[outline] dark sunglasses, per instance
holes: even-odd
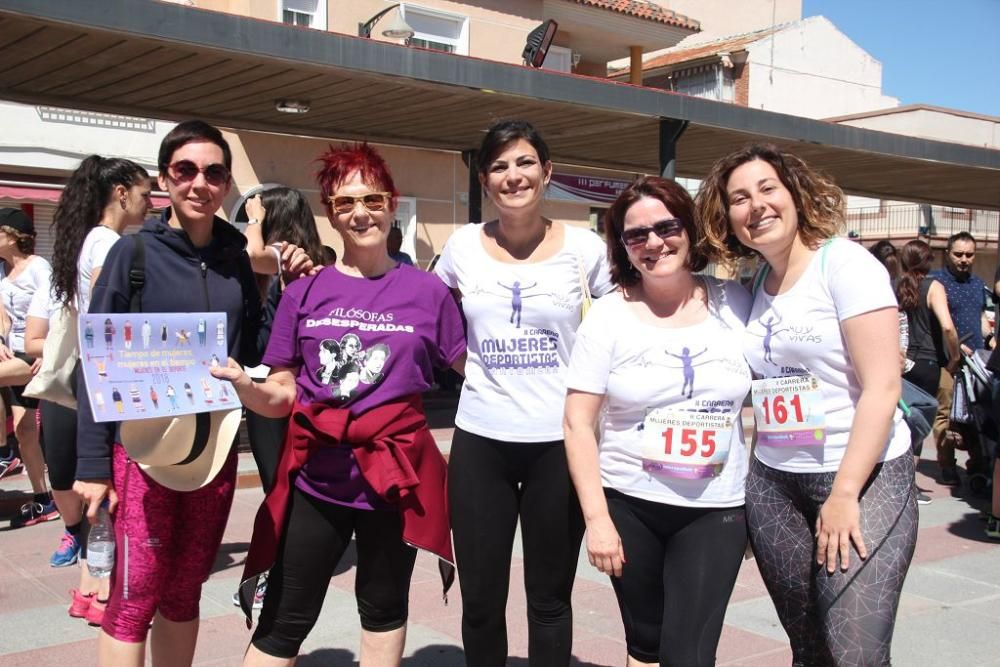
[[[626,247],[633,248],[645,245],[648,239],[650,233],[655,233],[659,238],[664,239],[674,236],[680,235],[684,230],[683,223],[680,219],[667,219],[655,223],[651,226],[630,228],[623,231],[620,238],[622,242]]]
[[[223,164],[211,164],[203,169],[198,167],[195,163],[188,160],[181,160],[167,166],[168,175],[175,181],[184,183],[194,181],[200,173],[204,174],[205,181],[212,186],[223,186],[230,180],[230,171]]]
[[[339,195],[330,197],[330,201],[335,212],[343,214],[351,212],[355,209],[357,202],[361,202],[366,209],[370,212],[377,212],[385,210],[388,205],[390,193],[384,192],[371,192],[363,195],[354,196],[350,195]]]

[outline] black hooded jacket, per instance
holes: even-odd
[[[242,365],[256,365],[260,362],[262,308],[245,249],[245,237],[231,225],[219,218],[214,219],[211,242],[203,248],[196,248],[183,230],[170,227],[167,223],[171,212],[167,208],[159,221],[147,221],[138,234],[143,239],[145,248],[145,277],[141,297],[141,312],[227,312],[227,331],[229,354]],[[136,243],[134,236],[124,236],[111,248],[94,287],[89,313],[129,313],[132,290],[129,274],[132,269]],[[118,438],[117,423],[99,423],[94,421],[89,400],[78,400],[77,469],[76,479],[85,480],[111,479],[111,448]],[[77,396],[86,397],[83,373],[78,373]]]

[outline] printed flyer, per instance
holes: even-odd
[[[208,369],[227,363],[226,313],[140,313],[81,315],[78,325],[82,367],[89,401],[96,422],[109,422],[189,414],[234,408],[242,405],[229,382],[213,378]]]

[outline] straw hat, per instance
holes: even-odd
[[[241,409],[171,417],[122,421],[120,429],[121,441],[131,459],[135,460],[149,477],[161,485],[173,490],[185,492],[199,489],[214,479],[225,463],[239,428],[241,417]]]

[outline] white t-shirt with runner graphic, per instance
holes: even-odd
[[[542,442],[562,440],[562,414],[565,395],[565,372],[581,318],[581,269],[593,296],[599,297],[612,289],[603,239],[588,230],[565,225],[564,247],[554,256],[541,262],[518,264],[501,262],[491,257],[483,246],[482,225],[469,223],[455,232],[448,241],[434,271],[446,285],[461,292],[463,310],[467,321],[468,353],[466,375],[455,423],[459,428],[478,435],[509,442]]]
[[[11,329],[8,341],[10,349],[16,352],[24,352],[24,335],[28,310],[35,293],[41,290],[46,296],[51,288],[51,267],[48,261],[39,256],[33,256],[22,271],[13,280],[9,275],[0,280],[0,297],[11,321]]]
[[[814,404],[810,397],[807,413],[813,408],[825,422],[825,441],[821,444],[766,445],[759,433],[755,456],[771,468],[789,472],[809,473],[837,471],[844,456],[861,387],[845,345],[841,323],[849,318],[884,308],[896,308],[897,304],[886,269],[860,245],[841,239],[829,242],[814,255],[804,273],[786,293],[771,297],[762,287],[756,289],[753,306],[743,340],[743,351],[757,378],[775,378],[812,375],[818,381]],[[895,458],[909,451],[910,439],[901,411],[897,407],[886,446],[880,456],[881,461]],[[796,397],[789,391],[776,418],[773,401],[767,418],[773,422],[794,419],[795,409],[788,401]],[[781,395],[778,387],[771,400]],[[896,358],[886,362],[897,364]]]
[[[747,458],[740,413],[752,379],[738,342],[750,307],[750,294],[737,283],[705,277],[709,295],[709,316],[702,322],[688,327],[662,328],[640,320],[618,291],[597,302],[579,329],[567,376],[567,388],[606,396],[601,413],[599,453],[602,485],[628,495],[665,504],[694,507],[730,507],[743,505]],[[728,438],[706,438],[704,431],[691,430],[692,446],[685,457],[676,456],[684,451],[680,428],[669,429],[646,418],[655,411],[679,416],[689,413],[692,420],[707,419],[728,422]],[[722,467],[713,475],[687,477],[669,473],[656,464],[665,450],[675,454],[673,461],[699,461],[699,456],[710,457]],[[651,453],[650,444],[660,449]]]

